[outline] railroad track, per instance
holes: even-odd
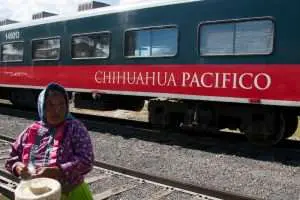
[[[94,192],[93,196],[95,200],[114,199],[142,199],[149,200],[172,199],[176,197],[176,199],[199,200],[219,200],[223,199],[238,200],[252,200],[257,199],[248,196],[216,190],[217,189],[206,188],[156,176],[128,169],[118,166],[105,163],[99,161],[95,161],[94,168],[91,173],[87,176],[85,180],[95,192]],[[20,180],[8,173],[4,169],[0,169],[0,193],[1,193],[10,199],[14,199],[14,192]],[[1,162],[4,163],[4,158],[8,157],[9,142],[13,142],[15,140],[9,136],[0,135],[0,155],[2,159]]]
[[[14,197],[14,191],[16,188],[19,182],[19,179],[16,177],[10,174],[6,171],[2,169],[0,169],[0,193],[5,196],[11,199]],[[6,141],[8,140],[1,140],[0,138],[0,163],[3,165],[6,159],[8,158],[9,150],[10,147],[8,142]],[[1,195],[0,198],[1,200]]]

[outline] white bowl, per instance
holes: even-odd
[[[57,180],[48,178],[35,178],[37,179],[33,179],[26,181],[21,181],[21,182],[18,186],[15,191],[15,200],[59,200],[61,197],[61,186],[59,182]]]

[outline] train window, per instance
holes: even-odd
[[[178,44],[178,33],[177,28],[173,27],[166,27],[162,28],[155,28],[139,30],[131,30],[125,32],[125,56],[134,57],[159,57],[174,56],[177,54]]]
[[[72,37],[72,58],[79,59],[84,59],[93,58],[91,59],[98,58],[108,58],[110,54],[110,33],[108,32],[103,32],[101,33],[97,33],[81,35],[77,35]]]
[[[233,54],[234,50],[233,49],[234,33],[233,35],[234,29],[234,25],[232,24],[211,24],[209,25],[204,25],[201,27],[200,36],[200,51],[201,55],[214,55]]]
[[[232,22],[212,23],[202,24],[200,27],[200,55],[205,56],[230,55],[266,55],[272,53],[273,49],[274,29],[274,23],[270,20],[261,20],[255,20],[239,22]]]
[[[59,59],[60,51],[60,39],[58,38],[54,38],[50,39],[42,39],[34,40],[32,41],[33,55],[33,59],[36,60],[57,60]]]
[[[1,61],[4,62],[18,62],[23,61],[24,47],[24,43],[22,42],[15,42],[11,43],[6,43],[1,45]]]

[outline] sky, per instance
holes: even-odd
[[[9,19],[19,21],[26,21],[31,20],[33,13],[37,13],[43,11],[52,12],[52,13],[68,15],[77,11],[78,4],[85,2],[91,2],[88,0],[0,0],[0,20],[5,19]],[[112,5],[125,4],[130,4],[144,1],[148,2],[152,0],[95,0]]]

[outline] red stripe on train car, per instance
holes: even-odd
[[[62,84],[68,88],[87,89],[91,91],[122,91],[133,92],[174,94],[187,95],[241,98],[254,99],[263,99],[287,101],[300,101],[300,85],[298,82],[300,71],[300,65],[285,64],[279,65],[249,64],[215,65],[205,64],[171,65],[135,65],[98,65],[64,66],[2,66],[0,69],[0,85],[44,86],[51,81],[55,81]]]

